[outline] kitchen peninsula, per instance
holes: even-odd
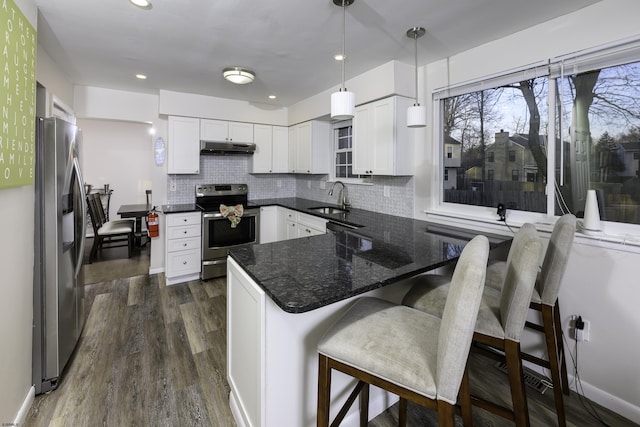
[[[317,383],[317,343],[325,331],[354,300],[366,295],[398,302],[407,291],[403,279],[444,266],[456,260],[464,246],[476,233],[417,220],[352,209],[348,213],[320,214],[325,220],[350,225],[322,235],[243,247],[230,250],[227,273],[228,299],[227,321],[228,335],[227,361],[231,408],[239,426],[315,426]],[[337,400],[331,410],[334,415],[350,391],[351,379],[334,372],[331,395]],[[253,201],[256,206],[277,205],[307,213],[319,202],[299,199]],[[395,402],[395,397],[372,388],[370,399],[370,414],[374,416]],[[357,413],[354,407],[342,425],[357,425]],[[501,236],[489,236],[494,247],[509,239]]]

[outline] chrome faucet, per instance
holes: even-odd
[[[338,180],[333,183],[329,191],[328,195],[331,196],[333,195],[334,188],[336,184],[340,184],[342,187],[342,193],[343,197],[340,200],[340,206],[342,209],[346,209],[351,205],[349,200],[348,197],[348,189],[344,184],[344,183]]]

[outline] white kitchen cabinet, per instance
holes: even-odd
[[[230,406],[237,426],[276,427],[288,426],[311,427],[316,425],[317,402],[318,346],[323,331],[341,316],[355,300],[364,296],[372,296],[394,301],[406,293],[406,282],[400,282],[303,313],[289,313],[282,310],[232,257],[227,262],[227,376],[230,389]],[[346,396],[352,390],[354,382],[351,377],[334,372],[331,383],[332,395],[331,414],[338,413]],[[397,397],[373,387],[369,395],[370,413],[374,416],[397,402]],[[343,425],[358,425],[359,415],[357,404],[353,406],[346,415]]]
[[[201,265],[201,212],[186,212],[184,213],[166,214],[165,229],[165,270],[166,284],[170,285],[198,279],[200,275]]]
[[[169,116],[168,121],[167,174],[198,174],[200,162],[200,120],[196,118]]]
[[[270,243],[278,240],[278,206],[266,206],[260,208],[260,222],[259,243]]]
[[[330,123],[316,120],[302,123],[289,128],[289,172],[294,173],[317,174],[328,174],[330,171],[330,166],[332,142],[330,132]]]
[[[202,119],[200,121],[200,139],[207,141],[218,141],[244,143],[254,143],[254,125],[251,123],[224,121],[220,120]]]
[[[316,216],[297,212],[298,237],[305,237],[322,234],[326,234],[326,226],[327,220]]]
[[[256,150],[252,158],[252,173],[288,173],[288,141],[289,133],[287,127],[255,124],[254,127],[254,142],[256,145]]]
[[[386,98],[357,107],[353,121],[353,170],[355,174],[372,175],[414,175],[414,130],[406,126],[406,119],[407,109],[412,103],[412,99],[396,96]]]
[[[284,231],[280,240],[285,240],[322,234],[326,234],[326,226],[327,220],[322,218],[289,209],[282,208],[283,210],[280,219],[284,227]]]
[[[287,224],[288,219],[290,219],[290,215],[293,215],[291,210],[278,206],[277,208],[278,234],[277,241],[287,240],[288,229]]]

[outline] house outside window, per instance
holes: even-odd
[[[435,106],[442,114],[438,127],[443,141],[454,139],[460,142],[460,164],[456,178],[457,188],[443,188],[441,203],[453,205],[470,205],[494,207],[499,203],[505,203],[515,209],[535,214],[560,215],[571,212],[582,218],[587,190],[596,188],[605,221],[640,225],[640,41],[635,40],[597,51],[569,55],[565,58],[554,58],[544,64],[443,89],[434,93]],[[448,151],[442,150],[444,160],[448,157]]]

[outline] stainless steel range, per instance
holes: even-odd
[[[250,244],[258,243],[259,235],[259,208],[247,208],[248,190],[247,184],[203,184],[196,186],[196,205],[203,211],[202,232],[202,261],[201,278],[205,280],[226,275],[226,260],[229,248]],[[237,217],[241,220],[235,224],[230,216],[225,217],[220,208],[221,204],[232,207],[241,205],[243,210],[242,216]]]

